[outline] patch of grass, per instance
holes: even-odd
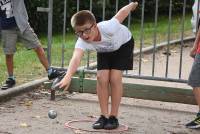
[[[45,70],[40,63],[34,51],[28,51],[20,45],[18,48],[18,50],[15,55],[14,62],[15,62],[14,67],[15,68],[14,73],[16,77],[18,83],[24,82],[32,80],[46,76],[46,72]],[[52,63],[50,64],[53,66],[61,66],[62,60],[62,47],[64,47],[64,67],[68,67],[67,66],[72,55],[72,53],[74,48],[74,44],[76,40],[76,36],[72,33],[67,33],[67,34],[65,38],[66,42],[64,43],[63,44],[63,39],[62,32],[61,34],[55,35],[53,37],[53,41],[51,55],[52,53],[51,59]],[[168,36],[168,17],[158,17],[157,31],[157,41],[156,39],[157,44],[167,40]],[[152,19],[144,23],[144,32],[143,36],[144,40],[144,47],[148,46],[153,44],[154,26],[154,20]],[[181,17],[177,16],[173,16],[172,18],[171,27],[170,32],[171,30],[170,40],[174,39],[181,38]],[[137,48],[139,48],[140,44],[141,30],[141,26],[140,21],[134,19],[130,27],[131,32],[132,32],[135,39],[135,43]],[[6,79],[7,75],[5,63],[5,59],[2,50],[2,48],[0,48],[0,54],[1,52],[0,59],[0,83],[1,83]],[[191,17],[191,15],[186,15],[185,19],[184,30],[184,36],[192,35],[192,29],[190,21]],[[44,48],[48,47],[47,46],[47,40],[46,36],[42,35],[44,36],[39,36],[39,37]],[[96,55],[97,54],[93,53],[90,56],[90,60],[91,62],[96,61]],[[82,63],[82,65],[85,65],[86,63],[87,58],[87,54],[86,54]]]
[[[155,28],[154,24],[154,20],[144,23],[143,37],[144,41],[144,46],[148,46],[153,44],[154,36],[154,31],[158,32],[156,33],[157,37],[156,40],[157,44],[158,44],[164,41],[167,41],[168,37],[168,32],[169,28],[168,26],[169,20],[168,22],[168,17],[162,16],[158,18],[158,21],[156,29]],[[180,39],[181,37],[181,30],[182,26],[181,24],[182,18],[179,16],[173,16],[170,24],[170,40],[176,39]],[[136,48],[140,46],[141,30],[141,22],[136,20],[136,22],[131,25],[131,28],[130,28],[135,39],[136,44]],[[190,20],[191,19],[191,15],[187,15],[185,16],[184,29],[184,37],[186,37],[192,35],[193,35],[192,30],[192,28]]]

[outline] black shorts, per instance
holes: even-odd
[[[133,58],[134,44],[134,40],[132,37],[128,42],[122,45],[118,50],[111,52],[106,52],[102,53],[98,52],[97,55],[97,70],[102,70],[107,69],[112,70],[110,69],[123,70],[132,70],[133,68]]]

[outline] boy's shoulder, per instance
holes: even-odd
[[[99,22],[97,25],[101,33],[103,33],[105,35],[110,35],[108,36],[115,34],[115,32],[116,32],[121,28],[121,24],[119,22],[116,18],[112,18],[112,19]]]
[[[109,24],[116,23],[120,24],[118,20],[117,19],[113,17],[114,18],[112,18],[108,20],[104,20],[99,22],[98,25],[104,25]]]
[[[105,20],[98,23],[97,25],[99,29],[104,30],[106,31],[114,28],[118,28],[120,25],[119,21],[117,19],[113,18],[109,20]]]

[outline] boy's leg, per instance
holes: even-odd
[[[101,115],[98,119],[93,125],[92,127],[95,129],[103,129],[106,124],[108,119],[107,120],[108,113],[108,109],[109,93],[109,70],[98,70],[97,73],[97,89],[96,87],[99,102],[101,111]]]
[[[116,129],[119,125],[118,119],[117,119],[119,107],[120,104],[123,91],[122,82],[122,71],[114,69],[112,69],[110,73],[110,79],[109,79],[111,90],[111,110],[110,115],[106,124],[104,127],[104,129]]]
[[[100,105],[101,113],[103,115],[107,117],[108,115],[108,109],[109,93],[109,72],[111,71],[107,70],[98,70],[97,73],[97,93]]]
[[[110,115],[113,116],[117,117],[118,115],[118,111],[121,100],[121,99],[123,92],[122,77],[122,71],[118,70],[116,70],[112,69],[110,74],[110,78],[111,94],[111,110]]]

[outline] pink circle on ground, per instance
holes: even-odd
[[[80,119],[78,120],[72,120],[65,123],[65,128],[69,128],[73,130],[76,130],[90,132],[99,132],[110,133],[119,132],[123,132],[128,130],[128,126],[123,124],[120,124],[118,128],[116,129],[111,130],[99,129],[97,130],[92,128],[92,124],[97,120],[91,119]]]

